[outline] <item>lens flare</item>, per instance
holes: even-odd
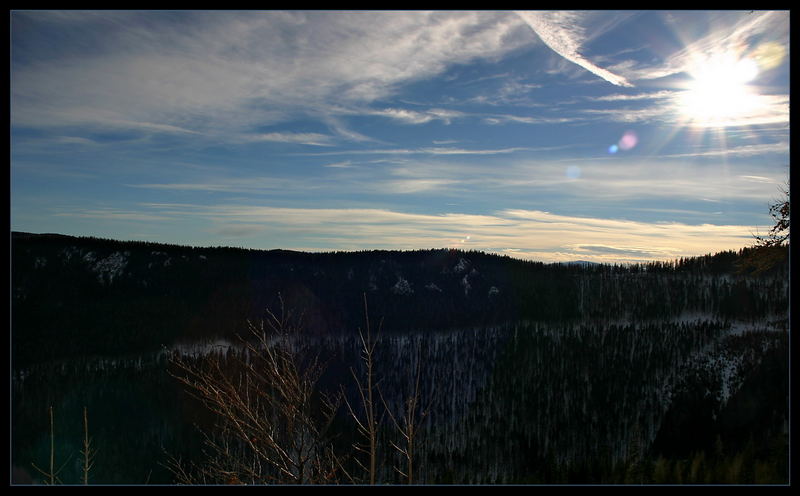
[[[619,148],[626,151],[631,149],[635,147],[638,142],[638,137],[634,131],[627,131],[618,142]]]
[[[751,53],[751,57],[762,71],[766,71],[778,67],[786,56],[786,50],[783,45],[775,42],[767,42],[760,45]]]
[[[624,133],[617,143],[611,145],[608,149],[608,153],[612,154],[616,154],[619,150],[626,151],[631,150],[636,146],[638,142],[638,138],[637,134],[633,131],[628,130]]]

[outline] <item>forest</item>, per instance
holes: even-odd
[[[157,350],[176,341],[221,337],[234,338],[250,320],[263,318],[265,308],[274,306],[280,293],[287,306],[304,312],[306,332],[321,335],[351,331],[363,323],[362,293],[368,294],[373,313],[383,317],[386,332],[501,324],[519,321],[573,322],[626,319],[640,320],[674,318],[695,313],[730,320],[752,320],[776,316],[783,318],[788,307],[788,258],[757,277],[748,277],[744,262],[755,248],[666,262],[631,265],[588,265],[545,264],[478,252],[441,250],[307,253],[278,250],[264,251],[234,248],[200,248],[86,238],[12,233],[11,276],[14,369],[21,369],[35,363],[82,355]]]
[[[405,415],[415,412],[414,482],[469,484],[515,483],[782,484],[788,480],[788,384],[789,280],[788,247],[771,248],[783,256],[766,270],[752,264],[757,248],[638,265],[544,264],[474,251],[438,250],[319,253],[192,247],[12,232],[12,463],[34,481],[48,454],[48,407],[54,405],[62,459],[79,452],[83,406],[97,421],[89,425],[97,450],[93,483],[228,483],[233,472],[241,483],[305,482],[307,467],[289,477],[283,471],[243,469],[242,460],[258,460],[258,445],[249,445],[209,403],[187,378],[216,366],[221,378],[251,380],[267,349],[282,350],[315,373],[308,425],[317,425],[322,398],[339,398],[317,459],[340,464],[324,474],[339,483],[408,482]],[[293,333],[286,340],[255,342],[247,336],[252,324],[271,320],[278,308],[294,310]],[[368,478],[354,475],[364,470],[358,425],[369,410],[377,412]],[[203,459],[222,440],[238,454],[235,460]],[[368,376],[381,385],[369,409],[363,399]],[[376,336],[367,368],[362,330],[371,327]],[[67,482],[80,480],[75,459],[60,477]],[[120,411],[138,413],[121,419]]]

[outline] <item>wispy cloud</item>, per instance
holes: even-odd
[[[74,217],[90,219],[120,220],[127,221],[156,221],[175,220],[171,216],[156,212],[129,211],[118,209],[88,209],[86,210],[67,210],[54,213],[53,215],[57,217]]]
[[[98,142],[87,138],[82,137],[70,136],[60,136],[53,139],[52,141],[57,144],[76,145],[85,145],[94,146],[99,144]]]
[[[248,141],[263,141],[289,143],[318,146],[332,146],[333,141],[331,136],[315,133],[283,132],[273,132],[253,135],[248,137]]]
[[[375,181],[375,187],[379,190],[394,194],[406,194],[426,192],[437,190],[441,190],[460,182],[454,179],[425,179],[419,178],[417,179],[394,179],[379,181]]]
[[[216,227],[213,231],[216,234],[224,238],[237,238],[254,235],[264,231],[265,227],[260,224],[252,224],[232,223],[230,224]]]
[[[363,114],[380,116],[390,118],[408,124],[422,124],[437,120],[441,121],[446,124],[450,124],[454,119],[464,117],[464,113],[459,111],[435,108],[420,111],[408,109],[396,108],[388,108],[380,110],[375,110],[363,111]]]
[[[473,204],[491,205],[522,201],[528,204],[535,202],[541,209],[550,201],[566,202],[574,208],[583,208],[589,211],[614,206],[630,212],[651,204],[655,198],[665,202],[697,202],[702,199],[735,200],[742,205],[772,197],[775,185],[785,181],[786,171],[777,166],[768,168],[742,160],[724,160],[733,157],[748,158],[773,153],[780,155],[788,152],[788,142],[758,145],[722,146],[715,150],[701,148],[683,153],[625,157],[611,156],[604,150],[571,149],[567,147],[488,149],[463,149],[455,147],[337,151],[298,154],[322,158],[317,166],[319,172],[293,176],[286,171],[239,173],[233,178],[226,168],[182,170],[178,180],[126,182],[127,186],[143,190],[254,195],[260,198],[271,196],[295,203],[316,204],[322,201],[374,200],[374,194],[380,194],[383,201],[408,202],[408,195],[417,195],[422,202],[432,202],[445,195],[450,201],[457,198]],[[492,157],[492,167],[487,167],[481,157]],[[326,156],[347,157],[336,161],[325,161]],[[564,158],[553,158],[555,152],[564,153]],[[753,177],[764,178],[754,182]]]
[[[499,149],[470,149],[441,147],[432,147],[430,148],[422,148],[417,150],[417,153],[435,155],[492,155],[513,153],[531,149],[524,147],[515,147]]]
[[[47,18],[50,29],[71,29],[79,16],[83,32],[103,33],[103,42],[77,52],[59,46],[59,58],[14,58],[11,69],[11,88],[14,101],[13,126],[130,126],[160,132],[202,133],[208,135],[237,134],[253,127],[330,107],[368,104],[395,92],[400,84],[439,74],[455,63],[501,55],[529,42],[513,33],[520,25],[507,14],[486,12],[400,12],[396,13],[364,12],[347,14],[321,11],[256,13],[187,11],[164,17],[151,12],[113,12],[91,15],[55,16],[34,12],[16,12],[12,14],[35,20]],[[430,118],[447,119],[453,117],[436,111],[428,112]],[[124,30],[111,28],[126,19]]]
[[[369,149],[343,150],[325,152],[309,153],[309,155],[319,156],[334,155],[500,155],[518,152],[536,150],[528,147],[515,147],[492,149],[475,149],[444,147],[422,147],[420,148]]]
[[[743,145],[728,147],[728,146],[716,149],[708,150],[708,149],[692,152],[673,154],[661,154],[660,157],[667,158],[697,157],[736,156],[744,157],[765,155],[768,154],[786,154],[790,151],[789,143],[785,142],[779,142],[777,143],[766,143],[751,145]]]
[[[788,125],[790,120],[789,95],[751,95],[750,110],[734,117],[706,122],[690,122],[686,115],[685,104],[681,101],[684,91],[665,90],[661,92],[625,95],[618,94],[587,98],[593,102],[620,104],[632,103],[634,105],[622,107],[615,105],[604,108],[584,108],[574,111],[576,116],[573,120],[580,120],[580,117],[594,116],[610,122],[639,123],[657,123],[681,126],[704,127],[750,127],[780,124]],[[656,100],[656,103],[641,103],[649,100]]]
[[[357,143],[373,143],[386,144],[382,141],[355,130],[342,119],[339,115],[352,115],[352,111],[343,111],[341,105],[328,109],[323,108],[311,113],[317,118],[321,120],[334,134],[340,138],[340,141],[347,141]]]
[[[531,12],[516,12],[549,48],[567,60],[578,65],[609,82],[618,86],[630,87],[634,86],[627,79],[593,63],[580,53],[581,45],[585,37],[584,31],[580,24],[580,13],[570,12],[545,12],[541,11]]]
[[[602,245],[589,245],[579,244],[574,246],[575,252],[586,252],[595,254],[621,256],[639,258],[657,258],[663,256],[664,252],[658,249],[654,250],[647,247],[610,246]]]
[[[741,201],[751,201],[770,196],[773,191],[765,185],[742,180],[742,176],[756,175],[770,179],[773,184],[780,184],[785,174],[783,170],[773,169],[768,172],[762,168],[748,163],[730,163],[724,166],[710,165],[703,167],[681,160],[686,157],[661,157],[656,165],[648,158],[627,160],[593,156],[583,161],[572,158],[553,160],[546,151],[541,158],[532,153],[530,157],[510,157],[490,168],[475,164],[446,160],[413,161],[391,167],[391,173],[406,180],[425,180],[440,186],[439,191],[458,189],[463,195],[496,194],[504,197],[519,196],[535,198],[550,195],[598,207],[609,203],[647,201],[656,198],[693,201],[702,198],[737,198]],[[748,149],[739,151],[750,153],[756,150]],[[761,154],[767,151],[765,147],[760,149]],[[714,157],[709,155],[698,155],[702,157]]]
[[[770,178],[761,176],[745,175],[738,176],[744,180],[757,182],[774,184],[774,180]]]
[[[350,168],[354,167],[354,163],[349,160],[345,160],[347,161],[334,162],[336,163],[323,164],[323,167],[330,168],[339,168],[341,169]]]
[[[420,110],[405,108],[389,108],[381,109],[355,108],[347,109],[339,107],[332,111],[342,115],[371,116],[384,117],[403,124],[418,125],[438,121],[448,125],[457,120],[476,119],[491,125],[511,123],[534,124],[560,124],[584,120],[580,117],[550,116],[538,114],[533,115],[520,115],[478,112],[467,112],[449,109],[435,108]]]
[[[483,122],[492,125],[515,123],[540,125],[551,124],[562,124],[584,120],[582,117],[556,117],[534,116],[521,116],[506,114],[502,114],[500,115],[492,115],[483,118]]]
[[[589,116],[602,117],[603,121],[610,122],[633,123],[678,123],[682,119],[673,106],[647,106],[640,108],[621,108],[589,109],[584,109],[579,112],[584,116]]]
[[[303,193],[324,188],[328,183],[324,178],[316,178],[312,180],[307,180],[301,177],[255,176],[250,177],[219,177],[193,182],[151,183],[137,183],[125,184],[129,187],[143,189],[197,192],[247,193],[256,195],[282,193],[289,195]]]
[[[387,249],[407,249],[441,247],[469,248],[549,261],[584,259],[609,262],[642,261],[703,254],[716,250],[741,248],[751,240],[751,226],[668,223],[649,223],[599,218],[567,216],[532,210],[505,210],[486,215],[476,215],[456,213],[435,214],[417,214],[381,209],[344,209],[284,208],[254,205],[180,205],[152,203],[141,205],[145,211],[169,211],[171,215],[207,218],[215,224],[212,231],[225,236],[264,236],[264,248],[299,248],[274,243],[290,233],[299,245],[310,246],[324,244],[332,249],[378,248]]]
[[[647,92],[627,94],[615,94],[598,96],[586,97],[587,100],[592,101],[617,102],[622,101],[656,100],[668,99],[673,98],[677,94],[674,90],[661,90],[663,91],[651,92]]]
[[[784,13],[776,12],[751,11],[749,15],[743,16],[737,11],[718,11],[708,12],[687,11],[662,14],[679,39],[684,40],[684,46],[667,56],[665,60],[635,62],[630,59],[611,67],[635,80],[659,79],[682,73],[688,73],[699,58],[728,52],[741,53],[742,49],[753,48],[751,41],[756,40],[764,42],[770,39],[787,37],[789,30],[789,18]],[[701,18],[706,20],[711,29],[706,29],[706,34],[698,39],[688,30],[697,30]]]

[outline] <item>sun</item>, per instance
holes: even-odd
[[[760,101],[757,93],[750,83],[758,76],[759,67],[756,61],[750,58],[739,58],[733,52],[697,60],[690,72],[692,79],[679,94],[677,101],[680,114],[693,125],[704,127],[724,126],[733,124],[737,121],[757,112]]]

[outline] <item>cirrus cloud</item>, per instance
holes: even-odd
[[[398,12],[388,16],[379,12],[340,13],[320,11],[298,12],[189,12],[160,15],[148,12],[96,12],[84,16],[80,13],[14,12],[14,22],[45,22],[67,41],[91,33],[103,32],[103,45],[68,51],[62,46],[56,59],[38,52],[29,58],[15,57],[11,64],[12,125],[27,127],[80,126],[148,126],[152,132],[193,132],[213,136],[239,133],[253,126],[279,122],[291,117],[335,113],[337,107],[352,108],[395,93],[399,85],[439,74],[454,64],[498,56],[530,42],[516,34],[521,24],[508,14],[485,12]],[[420,114],[385,111],[388,116],[412,121],[422,119],[450,119],[458,115],[446,110],[436,109]],[[20,53],[30,52],[20,45]],[[125,29],[110,29],[124,24]]]
[[[436,247],[453,247],[479,250],[550,262],[580,259],[607,263],[667,260],[729,249],[738,249],[752,237],[752,226],[671,223],[650,223],[626,220],[570,216],[535,210],[508,209],[486,214],[445,213],[439,214],[423,214],[373,208],[308,208],[276,207],[254,204],[218,204],[214,205],[159,203],[145,203],[128,212],[114,212],[133,221],[165,215],[185,221],[205,219],[212,223],[206,232],[194,232],[192,238],[206,240],[200,244],[219,245],[222,238],[247,237],[250,246],[267,249],[276,248],[320,251],[358,249],[422,249]],[[62,212],[62,216],[93,217],[97,211],[73,210]],[[285,238],[295,240],[288,244],[279,241]]]

